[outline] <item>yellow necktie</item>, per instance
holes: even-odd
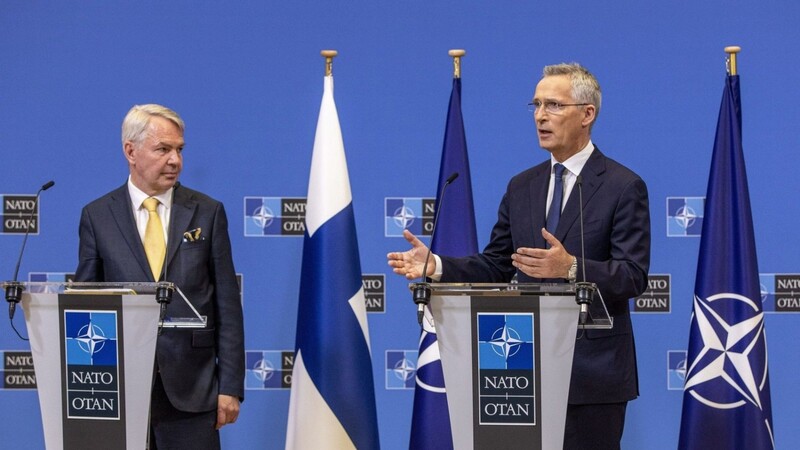
[[[142,203],[149,213],[149,218],[146,227],[144,241],[145,250],[149,264],[153,274],[154,280],[158,281],[164,261],[166,252],[166,247],[163,228],[157,209],[159,202],[155,197],[149,197]]]

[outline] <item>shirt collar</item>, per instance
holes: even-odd
[[[133,184],[129,175],[127,185],[129,194],[133,206],[136,211],[142,208],[144,200],[151,197]],[[169,210],[171,207],[174,189],[168,189],[166,192],[153,196],[154,197]]]
[[[594,144],[590,139],[585,147],[580,151],[561,163],[571,173],[576,175],[580,174],[583,168],[590,157],[594,150]],[[559,163],[555,158],[551,156],[551,170],[555,164]]]

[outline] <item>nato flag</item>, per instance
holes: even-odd
[[[477,242],[469,165],[461,107],[461,78],[454,78],[449,105],[437,191],[436,209],[441,208],[431,248],[434,253],[450,256],[464,256],[477,253]],[[439,450],[453,449],[453,444],[445,384],[435,327],[430,312],[426,310],[420,342],[410,441],[410,448],[416,450],[434,449]],[[457,172],[460,176],[449,189],[448,201],[442,206],[442,190],[448,177]]]
[[[679,449],[774,449],[766,338],[751,211],[741,137],[741,112],[738,74],[727,77],[720,110],[707,191],[704,220],[700,246],[687,358]]]

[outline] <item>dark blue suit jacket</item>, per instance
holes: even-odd
[[[179,410],[194,412],[216,410],[218,393],[244,398],[244,356],[243,315],[231,252],[226,215],[222,203],[198,192],[176,184],[174,191],[168,235],[167,263],[161,278],[178,286],[200,314],[208,317],[206,329],[164,329],[157,342],[157,366],[170,402]],[[154,282],[137,229],[126,184],[83,207],[80,223],[79,263],[75,277],[76,281],[122,282]],[[180,296],[175,294],[166,314],[172,317],[192,317],[193,313]],[[183,232],[199,228],[202,234],[195,242],[184,241]]]
[[[578,280],[583,281],[581,266],[585,262],[587,281],[596,283],[614,321],[613,330],[586,330],[584,336],[576,342],[569,398],[571,404],[615,403],[630,400],[638,396],[638,379],[633,335],[628,300],[646,290],[650,256],[650,221],[647,189],[643,180],[630,170],[604,155],[596,147],[581,173],[583,185],[585,261],[581,260],[578,186],[574,187],[562,213],[555,235],[570,254],[578,257]],[[499,208],[497,221],[492,231],[491,240],[482,253],[464,258],[442,257],[443,271],[442,282],[509,282],[516,272],[509,257],[520,247],[547,248],[540,230],[546,226],[546,203],[551,164],[549,160],[512,177]],[[519,283],[562,282],[566,280],[535,279],[518,272]]]

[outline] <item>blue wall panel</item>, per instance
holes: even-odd
[[[761,273],[800,273],[797,263],[800,179],[792,173],[799,164],[797,126],[800,121],[799,61],[792,46],[800,40],[796,22],[800,5],[790,1],[626,2],[484,2],[474,1],[340,2],[144,2],[111,4],[99,1],[46,3],[6,0],[0,6],[0,195],[32,194],[48,179],[57,185],[41,197],[41,233],[30,238],[21,271],[23,279],[33,272],[72,272],[77,264],[77,224],[82,205],[125,182],[127,172],[119,140],[120,121],[133,103],[158,102],[177,110],[187,122],[184,183],[226,203],[237,271],[243,275],[247,350],[268,352],[293,349],[302,239],[294,237],[244,237],[244,197],[305,197],[323,76],[322,48],[336,48],[341,53],[334,62],[335,92],[348,159],[364,274],[386,274],[386,312],[369,315],[381,437],[385,449],[407,448],[413,390],[385,390],[385,351],[416,349],[419,330],[405,280],[390,274],[384,254],[406,248],[405,240],[384,236],[385,197],[434,197],[452,73],[448,48],[463,48],[463,112],[471,162],[480,245],[486,244],[508,178],[549,156],[537,146],[535,128],[526,107],[544,64],[578,60],[597,75],[605,96],[593,139],[605,153],[637,171],[649,185],[653,228],[652,274],[671,274],[671,313],[634,315],[642,396],[630,404],[624,440],[625,448],[676,448],[683,395],[668,388],[667,354],[686,348],[699,238],[667,237],[667,197],[704,197],[725,71],[723,46],[739,44],[745,149]],[[800,440],[798,398],[796,344],[800,335],[796,313],[767,315],[775,434],[778,449]],[[238,424],[223,429],[223,441],[229,448],[283,448],[289,390],[249,390]],[[17,448],[43,445],[36,392],[0,390],[3,446]],[[11,277],[21,241],[19,234],[0,234],[0,280]],[[27,350],[6,323],[0,326],[0,351]]]

